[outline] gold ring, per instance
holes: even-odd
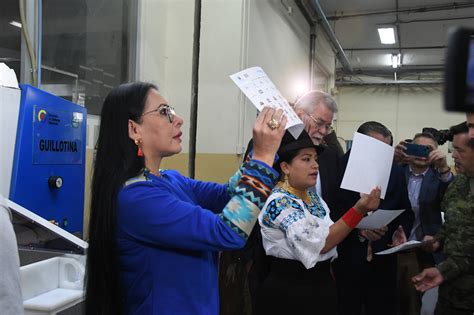
[[[280,124],[275,118],[272,118],[271,120],[267,122],[267,126],[268,125],[270,129],[274,130],[278,128]]]

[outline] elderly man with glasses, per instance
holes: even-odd
[[[332,124],[334,116],[338,109],[336,101],[328,94],[320,91],[313,90],[305,94],[294,103],[294,108],[299,117],[305,123],[305,129],[310,136],[315,145],[324,145],[326,150],[318,157],[319,171],[315,190],[325,201],[328,205],[331,211],[331,218],[334,220],[333,216],[340,217],[338,204],[336,196],[339,187],[340,177],[340,167],[339,162],[343,152],[338,143],[333,130]],[[327,140],[332,135],[334,140],[333,145],[326,145]]]

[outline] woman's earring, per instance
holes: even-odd
[[[142,142],[143,141],[139,139],[135,139],[134,141],[138,148],[137,155],[138,157],[142,157],[144,156],[142,151],[140,145]]]

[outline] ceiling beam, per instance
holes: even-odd
[[[379,67],[375,68],[374,67],[366,68],[354,68],[354,75],[366,75],[370,76],[383,75],[383,76],[387,75],[391,75],[395,72],[402,75],[406,74],[425,73],[434,72],[432,73],[444,72],[444,65],[421,65],[419,66],[403,66],[400,68],[394,69],[388,66]],[[338,69],[336,71],[337,75],[341,76],[346,75]]]
[[[403,20],[399,20],[398,23],[401,24],[417,23],[430,22],[437,22],[450,21],[459,20],[474,19],[474,16],[467,16],[463,17],[453,17],[445,18],[427,19],[423,19]]]
[[[405,9],[385,10],[375,11],[360,13],[354,13],[326,16],[327,20],[336,20],[353,18],[378,15],[376,16],[391,14],[400,14],[421,13],[439,11],[444,11],[457,9],[468,8],[474,7],[474,3],[471,1],[466,1],[464,2],[453,2],[452,4],[442,5],[423,6],[413,7]]]
[[[394,51],[398,49],[397,47],[382,47],[378,48],[374,47],[374,48],[367,47],[364,47],[360,48],[346,48],[343,50],[348,51],[384,51],[382,50]],[[403,51],[406,50],[419,50],[440,49],[445,49],[448,47],[445,45],[442,45],[438,46],[408,46],[399,48]]]

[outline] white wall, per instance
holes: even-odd
[[[199,92],[198,131],[197,153],[241,153],[251,135],[251,130],[256,114],[253,105],[249,104],[229,78],[229,75],[251,66],[261,66],[284,95],[292,102],[297,96],[295,86],[297,82],[309,83],[309,26],[292,0],[286,1],[284,6],[282,1],[268,0],[203,0],[202,9]],[[189,122],[189,109],[190,105],[194,0],[141,0],[139,36],[139,79],[157,83],[164,95],[186,122]],[[318,38],[318,59],[330,76],[334,73],[334,56],[321,34]],[[189,123],[183,126],[184,139],[182,151],[187,152]],[[290,5],[292,9],[291,15],[285,5]]]
[[[348,140],[353,139],[353,134],[362,123],[371,120],[378,121],[385,125],[392,131],[395,143],[407,138],[411,138],[417,133],[421,132],[423,127],[433,127],[439,129],[446,129],[465,120],[465,114],[446,112],[442,106],[442,88],[438,86],[412,87],[390,86],[354,86],[352,87],[339,87],[339,93],[337,97],[339,108],[338,117],[336,125],[338,136]],[[445,144],[442,148],[446,153],[449,145]]]
[[[160,91],[170,104],[176,108],[177,112],[189,121],[189,111],[191,84],[192,45],[193,29],[192,24],[194,12],[194,2],[189,0],[142,0],[140,7],[140,22],[138,39],[139,48],[138,79],[155,83],[159,86]],[[190,126],[184,125],[183,130]]]

